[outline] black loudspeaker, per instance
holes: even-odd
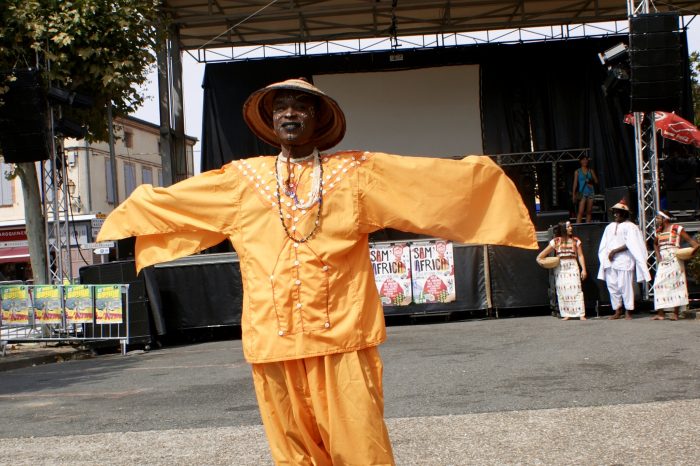
[[[667,205],[668,210],[673,211],[697,210],[698,206],[698,197],[696,189],[683,189],[679,190],[670,190],[666,191]]]
[[[586,223],[584,224],[576,224],[573,228],[573,234],[581,240],[584,257],[588,274],[588,278],[582,282],[585,303],[587,308],[593,307],[597,304],[609,304],[609,295],[607,289],[606,284],[596,278],[599,270],[598,248],[607,223]]]
[[[537,231],[544,231],[548,230],[552,226],[556,226],[560,222],[569,220],[570,216],[570,212],[566,210],[558,210],[556,211],[549,211],[541,212],[537,213],[535,224]]]
[[[630,42],[629,51],[631,72],[630,79],[631,88],[630,101],[631,112],[667,111],[676,111],[681,107],[683,75],[678,13],[661,13],[640,15],[630,18]]]
[[[615,187],[607,188],[605,192],[605,201],[608,221],[613,221],[611,207],[617,203],[622,199],[625,199],[627,205],[630,209],[630,219],[634,220],[637,215],[637,203],[638,205],[636,187],[621,186],[619,187]]]
[[[133,260],[135,256],[135,245],[136,237],[128,237],[123,239],[117,240],[116,255],[116,260]]]
[[[41,161],[49,158],[49,144],[48,127],[46,118],[47,107],[38,76],[38,70],[16,70],[13,74],[17,79],[10,82],[8,92],[0,97],[5,102],[0,107],[0,144],[5,162],[12,163]],[[0,73],[0,85],[4,84],[9,73]]]

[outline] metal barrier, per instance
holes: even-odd
[[[4,356],[6,344],[25,342],[53,342],[82,343],[102,341],[119,341],[122,353],[126,353],[127,346],[130,342],[129,315],[129,284],[69,285],[42,285],[8,284],[0,286],[0,345]]]

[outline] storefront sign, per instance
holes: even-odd
[[[89,243],[81,244],[80,247],[82,249],[107,249],[115,247],[115,243],[111,241],[105,241],[107,242]],[[100,253],[95,252],[99,255]]]
[[[8,229],[0,230],[0,242],[27,241],[26,230],[23,228],[14,228]]]

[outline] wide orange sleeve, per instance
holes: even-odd
[[[218,170],[210,171],[188,179],[166,188],[141,185],[107,217],[97,237],[98,242],[136,236],[136,263],[137,271],[146,266],[175,259],[192,254],[219,243],[227,238],[236,221],[235,183],[233,170],[229,170],[228,166]]]
[[[488,157],[470,156],[460,160],[402,156],[375,153],[367,155],[369,159],[362,165],[358,182],[360,223],[365,232],[370,232],[383,228],[390,228],[452,240],[464,243],[502,245],[531,249],[537,249],[535,229],[516,187],[499,166]]]

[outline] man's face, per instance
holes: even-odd
[[[272,106],[273,128],[282,145],[304,145],[313,142],[316,124],[316,110],[314,106],[315,100],[311,95],[295,91],[281,90],[274,96]]]
[[[613,210],[613,220],[618,223],[622,222],[624,219],[623,213],[621,211],[617,210]]]

